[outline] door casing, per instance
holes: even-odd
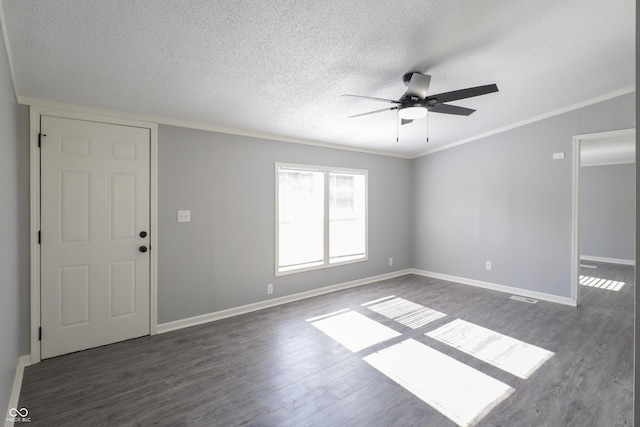
[[[576,306],[580,305],[579,267],[580,263],[579,236],[579,213],[580,173],[581,164],[580,159],[581,142],[596,139],[614,138],[618,137],[635,135],[635,128],[627,128],[618,130],[576,135],[573,136],[572,149],[572,207],[571,254],[571,298],[576,302]]]
[[[149,322],[151,335],[157,335],[157,193],[158,127],[156,123],[130,119],[123,115],[112,115],[79,107],[46,106],[34,104],[30,106],[30,244],[30,306],[31,312],[30,321],[30,351],[31,363],[41,362],[41,357],[39,333],[41,324],[40,311],[41,300],[40,285],[41,280],[40,257],[40,246],[38,242],[38,233],[41,227],[40,206],[40,149],[38,145],[40,130],[40,120],[42,115],[112,124],[145,128],[150,130],[150,237],[150,279]]]

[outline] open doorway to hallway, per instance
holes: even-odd
[[[575,136],[573,144],[574,163],[572,237],[573,264],[572,271],[573,295],[579,305],[581,301],[581,291],[585,286],[618,290],[622,287],[614,278],[600,277],[603,270],[598,271],[597,263],[631,266],[635,265],[635,136],[635,129],[622,130]]]

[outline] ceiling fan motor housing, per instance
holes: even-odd
[[[416,71],[412,71],[403,75],[402,79],[405,86],[409,86],[409,84],[411,80],[412,75],[417,73],[418,74],[423,74]]]

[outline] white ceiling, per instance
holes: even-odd
[[[28,102],[32,98],[151,116],[166,123],[192,122],[208,128],[236,133],[341,145],[410,157],[592,99],[633,90],[635,75],[635,0],[475,0],[406,0],[402,1],[326,0],[184,1],[170,0],[1,0],[12,72],[19,101]],[[430,94],[496,82],[500,92],[452,103],[478,110],[468,117],[433,114],[427,119],[400,128],[400,141],[396,143],[396,115],[393,111],[347,120],[349,115],[387,107],[379,102],[339,96],[346,93],[398,99],[405,91],[402,74],[415,70],[432,75]]]

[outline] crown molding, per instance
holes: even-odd
[[[436,147],[413,155],[395,152],[359,148],[346,145],[288,137],[272,134],[246,131],[232,128],[217,126],[208,123],[190,121],[160,116],[130,113],[51,101],[17,95],[18,104],[61,109],[71,111],[97,114],[124,119],[128,119],[226,134],[291,143],[384,156],[406,159],[414,159],[452,148],[484,138],[514,129],[549,118],[585,107],[634,92],[636,86],[631,86],[626,88],[539,115],[521,121],[451,143]],[[5,35],[5,42],[9,50],[8,42]],[[11,65],[10,54],[9,59]]]
[[[69,104],[35,98],[21,96],[17,96],[18,104],[40,107],[53,108],[76,112],[81,112],[95,114],[123,119],[135,120],[179,127],[208,131],[226,134],[256,138],[261,139],[315,146],[326,148],[399,158],[410,159],[413,156],[400,153],[378,150],[367,149],[344,145],[304,139],[287,137],[273,134],[246,131],[232,128],[217,126],[203,122],[196,122],[160,116],[130,113],[73,104]]]
[[[635,86],[631,86],[626,88],[597,97],[548,112],[489,131],[451,143],[447,144],[424,151],[412,157],[414,159],[438,152],[494,135],[514,129],[549,118],[611,99],[631,93],[635,92]]]
[[[9,42],[8,33],[6,27],[6,23],[2,0],[0,0],[0,26],[2,33],[3,38],[9,66],[12,83],[14,91],[14,95],[17,100],[18,94],[15,75],[13,63],[13,57],[11,47]]]

